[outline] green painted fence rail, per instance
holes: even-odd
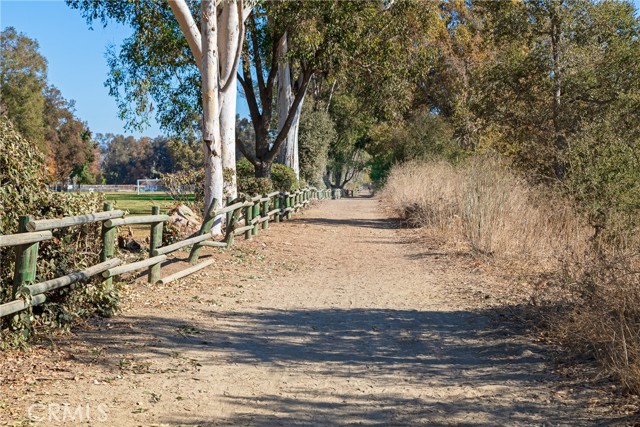
[[[260,229],[267,230],[271,222],[276,223],[292,219],[292,215],[307,207],[311,200],[340,199],[339,190],[319,190],[315,188],[306,188],[293,192],[281,192],[277,191],[262,195],[242,195],[235,199],[227,198],[225,207],[219,207],[219,201],[215,200],[204,219],[202,229],[195,235],[170,245],[162,246],[164,224],[170,217],[160,213],[159,207],[153,206],[150,215],[125,216],[122,210],[113,210],[111,204],[105,203],[102,212],[55,219],[36,220],[29,216],[20,217],[19,233],[8,235],[0,235],[0,247],[13,247],[16,258],[13,286],[13,300],[0,305],[0,318],[22,312],[32,306],[43,304],[46,300],[44,293],[90,279],[101,275],[106,285],[111,285],[113,278],[126,273],[148,269],[148,282],[154,284],[165,284],[187,276],[214,263],[213,259],[197,263],[201,247],[229,248],[234,244],[235,236],[244,234],[246,240],[258,235]],[[101,223],[101,244],[100,263],[66,275],[35,284],[39,242],[53,239],[51,230],[91,223]],[[117,226],[145,224],[150,226],[150,241],[149,258],[131,263],[124,263],[115,256]],[[167,254],[190,247],[189,261],[192,266],[162,278],[162,263],[168,259]],[[222,217],[226,225],[222,240],[214,240],[219,236],[211,232],[215,220]],[[26,290],[32,296],[29,301],[23,300],[20,294]],[[29,316],[23,316],[21,320],[29,322]]]

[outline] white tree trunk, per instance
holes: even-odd
[[[202,73],[202,46],[201,35],[197,25],[193,18],[188,6],[184,0],[169,0],[169,4],[176,19],[189,45],[197,65]]]
[[[303,97],[296,110],[294,120],[292,126],[290,130],[291,145],[293,146],[293,153],[292,166],[291,166],[294,170],[298,179],[300,178],[299,150],[298,140],[300,119],[305,96],[304,94]]]
[[[217,39],[217,29],[216,4],[215,0],[203,0],[201,4],[202,16],[201,30],[202,40],[202,93],[203,115],[203,148],[205,160],[205,197],[204,202],[205,212],[209,207],[215,198],[222,203],[223,191],[222,151],[220,136],[219,103],[218,93],[219,77]],[[215,234],[221,232],[221,216],[215,220],[212,230]]]
[[[236,131],[236,107],[237,85],[237,69],[236,57],[241,41],[241,32],[240,18],[237,4],[233,1],[225,0],[223,4],[223,9],[219,17],[218,47],[220,56],[220,75],[229,81],[222,83],[226,86],[220,96],[221,107],[220,114],[220,125],[222,152],[222,164],[225,179],[224,188],[224,195],[237,198],[236,153],[235,145]]]
[[[277,161],[293,169],[297,177],[297,179],[300,175],[298,137],[299,131],[299,125],[302,107],[304,102],[304,96],[297,108],[295,114],[293,121],[286,138],[281,147],[277,157]],[[283,129],[288,113],[289,109],[293,103],[293,95],[291,89],[290,78],[289,84],[279,85],[277,104],[278,104],[278,133]],[[278,69],[280,75],[288,76],[291,72]],[[288,63],[284,68],[289,69]],[[280,86],[285,86],[282,90]]]
[[[279,47],[279,53],[280,59],[278,63],[278,94],[277,98],[278,120],[278,133],[282,130],[286,121],[290,107],[293,103],[294,97],[292,86],[291,70],[288,59],[286,60],[288,49],[287,35],[285,34]],[[286,138],[281,147],[277,157],[277,161],[291,167],[295,172],[298,179],[300,174],[299,167],[299,162],[297,138],[299,125],[299,119],[302,103],[302,101],[297,110],[292,124]]]

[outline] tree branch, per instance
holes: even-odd
[[[169,0],[169,4],[174,15],[186,39],[193,54],[196,63],[199,69],[202,70],[202,39],[201,34],[185,0]]]
[[[247,19],[250,15],[255,5],[255,4],[254,0],[249,0],[248,3],[249,3],[242,11],[241,18],[243,22],[247,20]]]
[[[243,76],[238,75],[238,79],[242,87],[246,97],[251,117],[253,123],[260,123],[261,117],[259,108],[255,94],[253,83],[251,77],[248,61],[244,57],[242,62],[243,66]]]
[[[288,112],[286,121],[277,136],[269,153],[273,153],[274,155],[279,152],[281,146],[285,140],[292,125],[298,108],[303,99],[311,77],[313,74],[313,70],[303,70],[303,77],[301,86],[296,94],[293,102]]]
[[[278,63],[279,57],[278,53],[280,50],[280,46],[283,42],[283,38],[286,37],[286,33],[278,37],[278,43],[274,43],[272,47],[271,65],[270,66],[269,74],[267,78],[267,84],[265,88],[266,95],[268,96],[268,99],[271,99],[273,87],[277,74]]]
[[[255,155],[255,153],[252,153],[250,149],[245,145],[244,141],[243,141],[238,138],[236,140],[236,144],[242,154],[255,166],[256,166],[257,161]]]
[[[257,30],[257,26],[255,20],[255,14],[252,13],[250,16],[250,20],[251,24],[249,27],[251,38],[253,53],[253,58],[256,71],[259,91],[261,95],[265,88],[264,81],[262,61],[261,59],[259,45],[256,32]],[[264,103],[264,99],[260,100]]]
[[[237,71],[242,50],[243,50],[244,40],[244,22],[240,19],[242,12],[243,6],[242,8],[243,1],[239,0],[237,4],[239,25],[238,42],[233,64],[229,72],[227,77],[220,82],[225,81],[220,90],[223,93],[227,91],[232,81],[232,77]]]

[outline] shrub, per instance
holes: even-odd
[[[242,193],[253,194],[257,193],[262,194],[276,190],[283,191],[293,191],[299,188],[297,179],[293,170],[285,165],[274,163],[272,167],[271,179],[265,178],[255,178],[255,167],[246,159],[241,159],[237,164],[237,172],[238,192]]]
[[[255,178],[255,167],[246,159],[241,159],[236,165],[238,192],[248,194],[263,194],[274,190],[270,179],[264,178]]]
[[[568,308],[554,323],[560,333],[560,338],[571,347],[576,354],[591,355],[600,362],[606,372],[616,379],[627,389],[640,394],[640,245],[635,248],[623,250],[611,248],[594,250],[585,256],[575,258],[565,264],[562,284],[564,289],[569,291],[570,298],[563,302]]]
[[[192,207],[200,212],[204,210],[201,203],[204,199],[204,189],[205,173],[203,168],[197,168],[168,174],[161,174],[160,177],[169,194],[175,201]],[[193,193],[193,199],[190,198]]]
[[[640,140],[619,135],[609,122],[595,122],[573,139],[568,152],[570,166],[567,183],[572,195],[579,203],[588,216],[592,225],[602,234],[601,238],[622,243],[640,226]]]
[[[293,169],[282,164],[274,163],[272,168],[271,179],[274,190],[287,191],[294,191],[299,189],[299,183],[296,177],[295,173]]]
[[[29,214],[39,219],[84,214],[102,210],[103,196],[98,193],[58,193],[49,191],[44,181],[45,165],[43,157],[35,147],[24,139],[5,118],[0,117],[0,234],[10,234],[18,231],[18,219],[20,215]],[[36,281],[42,281],[61,276],[99,262],[100,244],[100,224],[89,224],[81,226],[53,230],[53,239],[40,243]],[[100,281],[97,279],[75,289],[65,288],[47,294],[47,304],[36,310],[44,312],[43,322],[65,326],[73,317],[95,313],[108,314],[112,312],[117,301],[117,293],[114,288],[105,289]],[[5,302],[11,299],[12,280],[15,261],[12,248],[1,248],[0,253],[0,301]]]

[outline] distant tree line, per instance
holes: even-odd
[[[46,158],[47,172],[50,180],[64,182],[74,178],[79,182],[94,183],[99,175],[99,153],[86,123],[75,116],[74,102],[65,99],[57,88],[47,82],[47,61],[38,51],[38,42],[16,31],[14,27],[7,27],[0,35],[0,113],[8,117],[24,137],[39,148]]]

